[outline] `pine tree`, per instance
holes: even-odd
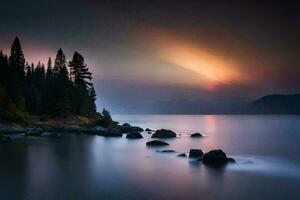
[[[17,36],[13,42],[11,47],[11,51],[9,59],[9,63],[12,73],[14,76],[13,80],[11,76],[9,85],[7,89],[14,103],[16,104],[17,108],[23,111],[25,110],[24,87],[25,77],[25,69],[24,71],[25,65],[25,60],[21,45],[19,40]]]
[[[44,105],[43,109],[44,114],[53,114],[53,109],[55,102],[55,88],[54,75],[52,65],[52,61],[50,57],[48,59],[47,65],[45,85],[44,96],[44,100],[43,105]]]
[[[57,53],[55,60],[53,71],[55,76],[59,76],[58,75],[60,72],[62,68],[66,67],[66,59],[65,55],[62,50],[61,48],[60,48]]]
[[[47,64],[46,79],[49,80],[53,78],[53,75],[52,62],[51,58],[49,56]]]
[[[34,71],[33,76],[34,86],[32,91],[34,95],[34,104],[33,111],[31,111],[35,114],[39,114],[38,115],[43,113],[44,101],[45,103],[46,99],[44,99],[45,87],[45,79],[46,81],[45,74],[45,69],[44,65],[40,62],[39,61]]]
[[[24,79],[25,75],[24,66],[25,68],[25,60],[21,45],[19,40],[18,37],[16,37],[13,42],[11,47],[11,51],[9,59],[9,63],[11,67],[13,67],[16,71],[17,74],[21,80]]]
[[[82,114],[90,115],[95,114],[96,110],[95,107],[95,97],[96,99],[95,91],[93,87],[93,84],[89,81],[92,79],[91,75],[92,75],[84,61],[84,59],[82,55],[77,52],[75,52],[72,59],[69,63],[71,78],[75,87],[75,94],[77,98],[73,100],[73,104],[75,109],[75,113]]]
[[[77,52],[75,52],[73,56],[72,62],[71,60],[69,63],[70,70],[71,76],[71,80],[73,80],[75,87],[84,89],[88,90],[92,84],[90,83],[91,77],[91,72],[90,74],[89,69],[87,66],[84,62],[84,59],[82,55]]]
[[[27,62],[25,66],[26,72],[25,83],[25,92],[26,108],[29,113],[33,113],[35,102],[35,96],[33,95],[34,87],[34,65],[32,62],[30,66]]]
[[[66,66],[66,58],[62,50],[63,49],[59,49],[56,56],[55,61],[54,70],[53,68],[54,76],[54,84],[55,82],[54,88],[56,92],[55,93],[55,99],[56,99],[54,111],[56,115],[67,115],[70,113],[71,109],[71,96],[70,92],[72,84],[69,78],[68,70]]]

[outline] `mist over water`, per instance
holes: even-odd
[[[298,146],[300,142],[300,116],[279,116],[233,115],[216,116],[212,115],[176,115],[117,115],[112,117],[121,122],[126,122],[146,128],[158,129],[163,128],[171,129],[178,134],[178,138],[164,139],[171,145],[163,148],[149,148],[144,144],[152,138],[147,132],[143,133],[144,139],[136,140],[127,140],[124,135],[123,138],[106,138],[99,136],[64,134],[61,139],[49,138],[18,138],[9,143],[0,146],[0,189],[1,199],[96,199],[215,199],[296,199],[300,198],[298,191],[300,184],[300,150]],[[215,169],[204,166],[201,162],[197,162],[189,159],[176,157],[177,153],[188,152],[192,148],[200,148],[206,152],[212,149],[222,149],[230,156],[237,160],[237,164],[230,164],[223,169]],[[206,136],[202,138],[190,138],[188,134],[198,132]],[[158,153],[157,149],[174,149],[176,153]]]

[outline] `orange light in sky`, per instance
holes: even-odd
[[[244,80],[245,78],[239,70],[238,65],[228,59],[223,58],[220,56],[214,54],[208,50],[190,42],[174,36],[159,32],[154,32],[156,33],[150,35],[151,40],[155,46],[157,56],[162,60],[175,65],[192,71],[198,74],[201,78],[201,86],[208,90],[214,90],[219,85],[230,85]]]

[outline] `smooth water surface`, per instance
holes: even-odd
[[[163,148],[149,148],[144,144],[151,139],[148,133],[143,133],[145,139],[129,140],[125,138],[106,138],[99,136],[64,134],[61,139],[44,137],[38,138],[18,138],[7,144],[0,144],[0,199],[56,200],[65,199],[123,199],[127,200],[180,199],[241,199],[245,200],[262,199],[300,199],[300,116],[252,116],[227,115],[223,116],[205,115],[194,116],[174,115],[118,115],[113,117],[119,121],[154,129],[164,128],[171,129],[178,133],[178,137],[173,139],[164,139],[171,145]],[[176,157],[177,153],[158,153],[157,149],[172,149],[179,153],[187,152],[192,148],[201,148],[204,152],[213,149],[222,149],[230,156],[237,160],[237,164],[229,164],[225,169],[214,169],[192,160]],[[190,133],[201,132],[206,137],[200,138],[189,138]]]

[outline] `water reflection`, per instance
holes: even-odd
[[[204,123],[206,127],[205,132],[206,133],[208,134],[215,133],[216,129],[216,116],[214,115],[206,115],[202,118],[204,118]],[[198,120],[201,121],[201,120],[202,119]]]

